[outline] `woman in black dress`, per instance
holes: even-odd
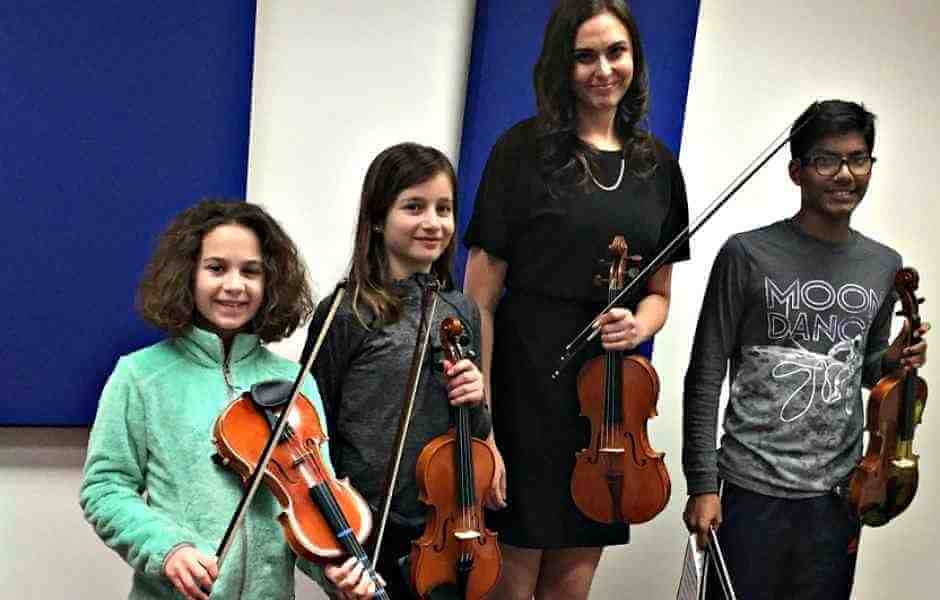
[[[500,531],[505,566],[497,599],[586,598],[603,546],[628,542],[628,526],[597,523],[580,514],[569,492],[576,451],[587,446],[589,423],[580,417],[576,389],[576,372],[593,352],[586,352],[554,382],[550,375],[563,348],[603,307],[607,300],[607,288],[594,285],[594,275],[607,272],[608,246],[615,235],[625,236],[631,253],[649,260],[688,224],[687,202],[679,165],[663,145],[642,127],[648,104],[648,79],[636,24],[622,0],[562,0],[549,21],[534,75],[539,114],[510,128],[494,146],[480,184],[473,216],[464,240],[470,251],[464,290],[481,307],[484,369],[491,394],[495,440],[506,462],[490,504],[508,504],[489,521]],[[629,307],[612,309],[599,322],[604,350],[633,350],[648,340],[665,324],[670,300],[671,264],[664,265],[650,278],[644,297]],[[673,261],[689,258],[687,245],[674,254]],[[601,344],[594,344],[593,354],[602,353]]]

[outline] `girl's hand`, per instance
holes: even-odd
[[[486,506],[493,510],[504,509],[507,505],[507,484],[505,463],[492,435],[486,441],[493,451],[495,459],[495,468],[490,490],[485,502]]]
[[[450,404],[455,406],[462,405],[474,406],[484,401],[484,382],[482,374],[473,362],[467,359],[463,359],[454,364],[445,359],[444,364],[444,373],[447,378],[448,396]]]
[[[645,337],[637,320],[632,312],[623,308],[613,308],[598,319],[595,323],[595,329],[600,328],[602,346],[607,351],[618,351],[631,350],[644,341]]]
[[[182,546],[171,552],[164,564],[164,573],[178,591],[189,600],[208,600],[212,585],[218,576],[217,559],[203,554],[191,546]]]
[[[324,573],[328,580],[336,586],[339,593],[339,598],[343,600],[364,600],[372,598],[377,590],[375,584],[367,574],[364,565],[353,556],[340,565],[325,565]],[[381,583],[385,586],[385,581],[379,576]]]

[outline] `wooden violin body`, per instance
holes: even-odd
[[[919,456],[913,453],[913,440],[916,426],[920,424],[927,397],[927,385],[914,368],[906,372],[902,369],[886,375],[874,387],[869,397],[867,410],[866,429],[869,433],[869,443],[865,454],[851,476],[848,489],[849,502],[862,523],[871,526],[883,526],[903,512],[911,503],[916,493],[919,477]],[[898,272],[895,281],[895,288],[901,297],[902,313],[907,319],[910,332],[915,332],[921,327],[917,307],[920,301],[913,296],[918,284],[917,271],[907,268]]]
[[[498,581],[501,570],[501,556],[495,533],[486,528],[482,502],[489,492],[496,465],[494,453],[487,443],[470,435],[469,408],[461,406],[454,409],[456,425],[427,444],[419,455],[416,468],[416,477],[420,500],[428,505],[428,518],[422,535],[413,542],[410,558],[411,568],[411,584],[418,597],[425,598],[436,588],[445,587],[455,589],[458,597],[470,600],[486,598]],[[441,324],[441,341],[448,359],[455,364],[460,358],[457,342],[464,329],[457,319],[447,318]]]
[[[577,454],[571,485],[572,496],[580,510],[592,520],[607,523],[621,522],[639,524],[650,520],[664,509],[671,495],[671,484],[662,453],[656,452],[649,442],[646,425],[648,419],[657,416],[656,403],[659,391],[659,377],[651,365],[643,356],[620,356],[620,403],[619,411],[608,405],[605,416],[605,403],[597,400],[604,396],[596,389],[597,381],[605,381],[606,357],[592,359],[579,373],[578,381],[579,397],[582,401],[582,415],[591,420],[591,445]],[[620,419],[610,418],[612,412],[619,412]]]
[[[278,444],[262,478],[284,510],[278,517],[289,545],[297,555],[318,563],[334,561],[350,554],[351,537],[361,544],[371,532],[372,519],[368,504],[350,485],[348,481],[335,479],[323,462],[319,447],[325,438],[318,414],[308,399],[301,394],[288,417],[287,429]],[[281,409],[261,407],[252,399],[252,392],[247,392],[230,404],[216,421],[213,438],[218,454],[217,461],[234,470],[246,481],[254,470],[272,431],[272,422],[266,413],[270,410],[275,416]],[[336,535],[351,530],[352,535]]]
[[[587,362],[578,374],[578,393],[582,415],[591,422],[590,446],[576,454],[576,462],[571,481],[571,493],[576,506],[590,519],[605,523],[642,523],[650,520],[664,509],[671,494],[671,484],[663,455],[652,448],[647,435],[647,420],[657,415],[656,407],[659,393],[659,378],[651,364],[642,356],[623,356],[623,352],[608,352]],[[609,288],[611,297],[622,287],[628,259],[626,242],[618,235],[609,247],[615,259],[611,269]]]

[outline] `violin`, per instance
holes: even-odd
[[[427,599],[433,589],[443,586],[456,588],[460,598],[471,600],[486,598],[498,581],[501,570],[501,556],[495,533],[485,527],[482,500],[488,494],[495,469],[495,457],[490,445],[470,434],[470,409],[464,405],[453,408],[456,425],[427,444],[419,455],[416,468],[419,499],[430,507],[424,532],[413,544],[410,558],[412,587],[420,598]],[[461,344],[467,344],[462,322],[450,316],[441,323],[440,332],[441,343],[447,360],[454,364],[463,358]]]
[[[917,489],[919,456],[913,453],[913,442],[916,426],[920,424],[927,397],[927,386],[914,367],[907,370],[900,368],[881,379],[872,390],[868,400],[866,429],[869,433],[869,443],[865,454],[851,475],[848,487],[848,501],[862,523],[871,526],[885,525],[905,510],[912,502]],[[918,343],[921,322],[917,306],[924,301],[914,296],[919,284],[919,275],[914,268],[903,268],[896,274],[894,285],[902,304],[902,309],[898,314],[906,318],[909,338],[905,343],[905,347]]]
[[[301,394],[287,418],[287,425],[264,474],[264,481],[284,509],[278,517],[289,545],[297,555],[321,564],[355,553],[343,543],[360,545],[369,535],[372,525],[372,516],[367,503],[346,479],[338,480],[331,475],[320,452],[320,446],[326,438],[317,413],[307,397]],[[291,382],[266,381],[257,384],[229,405],[217,420],[213,432],[213,439],[221,464],[234,470],[246,481],[255,468],[273,428],[274,420],[284,407]],[[352,535],[337,535],[348,530]]]
[[[246,483],[246,490],[217,551],[219,568],[262,480],[267,485],[284,510],[278,517],[289,546],[298,555],[318,564],[336,561],[346,556],[358,558],[375,588],[374,598],[386,600],[390,599],[362,545],[372,530],[372,516],[368,504],[346,479],[337,479],[325,465],[320,446],[327,438],[317,413],[310,400],[300,392],[301,385],[317,355],[343,295],[345,283],[341,282],[337,287],[332,305],[313,350],[294,381],[266,381],[255,384],[226,408],[214,424],[212,440],[217,452],[212,458],[220,465],[233,469]]]
[[[657,415],[656,406],[660,388],[658,374],[646,358],[636,355],[624,356],[622,351],[612,351],[588,361],[579,372],[577,382],[581,414],[591,422],[590,446],[576,453],[576,462],[571,481],[571,493],[576,506],[590,519],[604,523],[642,523],[650,520],[662,511],[668,502],[671,492],[671,483],[664,461],[664,454],[655,451],[650,444],[647,433],[647,420]],[[628,262],[637,262],[639,257],[628,257],[627,244],[622,236],[616,236],[608,248],[613,257],[608,284],[609,298],[614,298],[624,286]]]

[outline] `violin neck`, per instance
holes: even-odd
[[[907,442],[913,440],[914,435],[915,421],[916,384],[918,377],[916,368],[912,368],[904,374],[901,403],[899,410],[898,437],[900,442]],[[920,341],[916,333],[921,325],[919,316],[915,315],[909,321],[909,329],[912,333],[907,345],[913,345]]]
[[[473,508],[476,503],[474,479],[474,470],[472,452],[472,444],[470,420],[470,409],[465,406],[459,406],[454,409],[455,422],[455,440],[457,447],[455,454],[455,469],[458,479],[457,485],[458,505],[464,508]]]
[[[325,480],[309,488],[309,495],[324,517],[337,539],[341,543],[348,554],[357,558],[364,566],[377,591],[373,598],[386,599],[389,598],[378,578],[373,565],[367,553],[358,540],[353,530],[344,515],[340,506]]]
[[[901,404],[899,411],[898,436],[898,442],[904,442],[910,441],[914,438],[915,418],[916,384],[917,378],[916,369],[911,369],[904,377]]]
[[[623,363],[624,351],[606,351],[604,392],[605,396],[604,409],[604,421],[609,425],[622,423],[623,418],[622,399]],[[613,288],[609,290],[609,301],[614,301],[621,288]]]

